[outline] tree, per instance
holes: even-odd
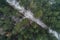
[[[49,34],[47,30],[43,29],[37,24],[36,23],[31,21],[27,19],[24,19],[20,22],[15,23],[17,22],[13,20],[12,19],[13,16],[17,18],[19,18],[19,20],[23,18],[22,16],[24,15],[19,14],[19,12],[12,7],[4,0],[0,0],[0,4],[1,2],[0,7],[0,28],[1,26],[4,30],[5,34],[3,35],[0,34],[0,40],[58,40],[54,37],[50,35],[52,34]],[[26,10],[29,9],[32,11],[35,17],[40,19],[47,25],[53,29],[59,32],[60,32],[60,26],[59,28],[60,24],[60,14],[59,16],[60,12],[60,7],[59,9],[60,6],[59,5],[60,3],[59,4],[58,2],[59,0],[57,2],[56,0],[57,3],[53,4],[50,4],[48,0],[26,0],[22,1],[24,0],[19,0],[21,6],[24,6]],[[21,18],[20,19],[20,17],[21,17]],[[31,22],[32,22],[32,23],[31,24]]]

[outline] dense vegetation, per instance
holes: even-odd
[[[23,15],[21,14],[7,3],[6,0],[0,0],[0,30],[1,28],[0,32],[1,30],[0,35],[0,40],[58,40],[50,34],[49,35],[48,31],[40,27],[40,26],[33,22],[31,24],[31,21],[27,19],[24,19],[20,22],[19,20],[23,18]],[[29,9],[33,12],[35,17],[41,19],[47,26],[53,28],[51,29],[58,31],[56,32],[60,32],[60,7],[59,9],[60,5],[60,1],[59,0],[55,0],[56,3],[50,4],[49,1],[51,0],[19,0],[20,4],[20,5],[25,7],[25,9]],[[13,18],[14,18],[14,19],[13,20]],[[15,19],[16,19],[16,20],[15,21]]]

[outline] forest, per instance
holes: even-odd
[[[48,33],[48,30],[46,30],[42,28],[36,23],[32,21],[27,19],[28,18],[23,19],[23,16],[25,16],[21,14],[17,11],[19,10],[14,9],[13,7],[8,4],[9,3],[5,1],[7,0],[0,0],[0,40],[57,40],[57,38],[51,34]],[[18,3],[25,8],[27,11],[28,9],[31,10],[33,13],[35,18],[42,20],[47,26],[56,31],[59,33],[60,33],[60,0],[16,0],[20,2]],[[23,21],[20,21],[21,20]]]

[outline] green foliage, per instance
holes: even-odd
[[[0,36],[0,40],[13,40],[14,38],[15,40],[58,40],[56,38],[51,36],[51,34],[48,33],[48,31],[41,28],[38,24],[36,24],[36,23],[32,22],[31,25],[30,22],[32,20],[24,19],[21,22],[19,22],[15,25],[15,21],[14,20],[12,20],[12,16],[20,17],[21,16],[21,14],[18,14],[18,11],[11,7],[11,6],[9,6],[9,4],[5,0],[0,0],[0,13],[2,13],[2,15],[0,15],[0,27],[2,27],[6,33],[3,35]],[[53,4],[51,5],[48,0],[19,0],[21,6],[24,6],[25,7],[25,9],[30,9],[33,12],[34,16],[37,18],[41,19],[46,25],[48,25],[48,27],[51,27],[53,29],[57,31],[60,32],[60,8],[59,8],[60,6],[59,5],[60,3],[59,3],[60,1],[59,0],[58,1],[56,0],[57,3],[56,4]],[[10,34],[12,34],[10,35]],[[59,1],[59,2],[58,1]]]

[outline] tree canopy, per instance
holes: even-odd
[[[48,30],[46,30],[42,28],[39,25],[34,22],[31,23],[31,21],[27,19],[23,19],[21,22],[18,21],[18,22],[16,23],[17,22],[12,19],[13,18],[13,15],[15,17],[16,20],[19,20],[23,18],[23,15],[19,13],[17,10],[14,9],[13,7],[10,6],[10,5],[6,2],[6,0],[0,0],[0,28],[2,28],[3,29],[3,32],[4,34],[2,35],[2,34],[0,34],[0,40],[57,40],[55,37],[48,33]],[[21,6],[25,7],[25,9],[27,9],[27,10],[30,9],[33,12],[35,18],[38,18],[41,19],[46,25],[54,30],[56,30],[57,32],[60,32],[60,0],[54,0],[53,2],[51,0],[19,0]],[[55,2],[54,4],[53,2]],[[52,2],[52,5],[51,2]],[[30,23],[31,23],[31,24]]]

